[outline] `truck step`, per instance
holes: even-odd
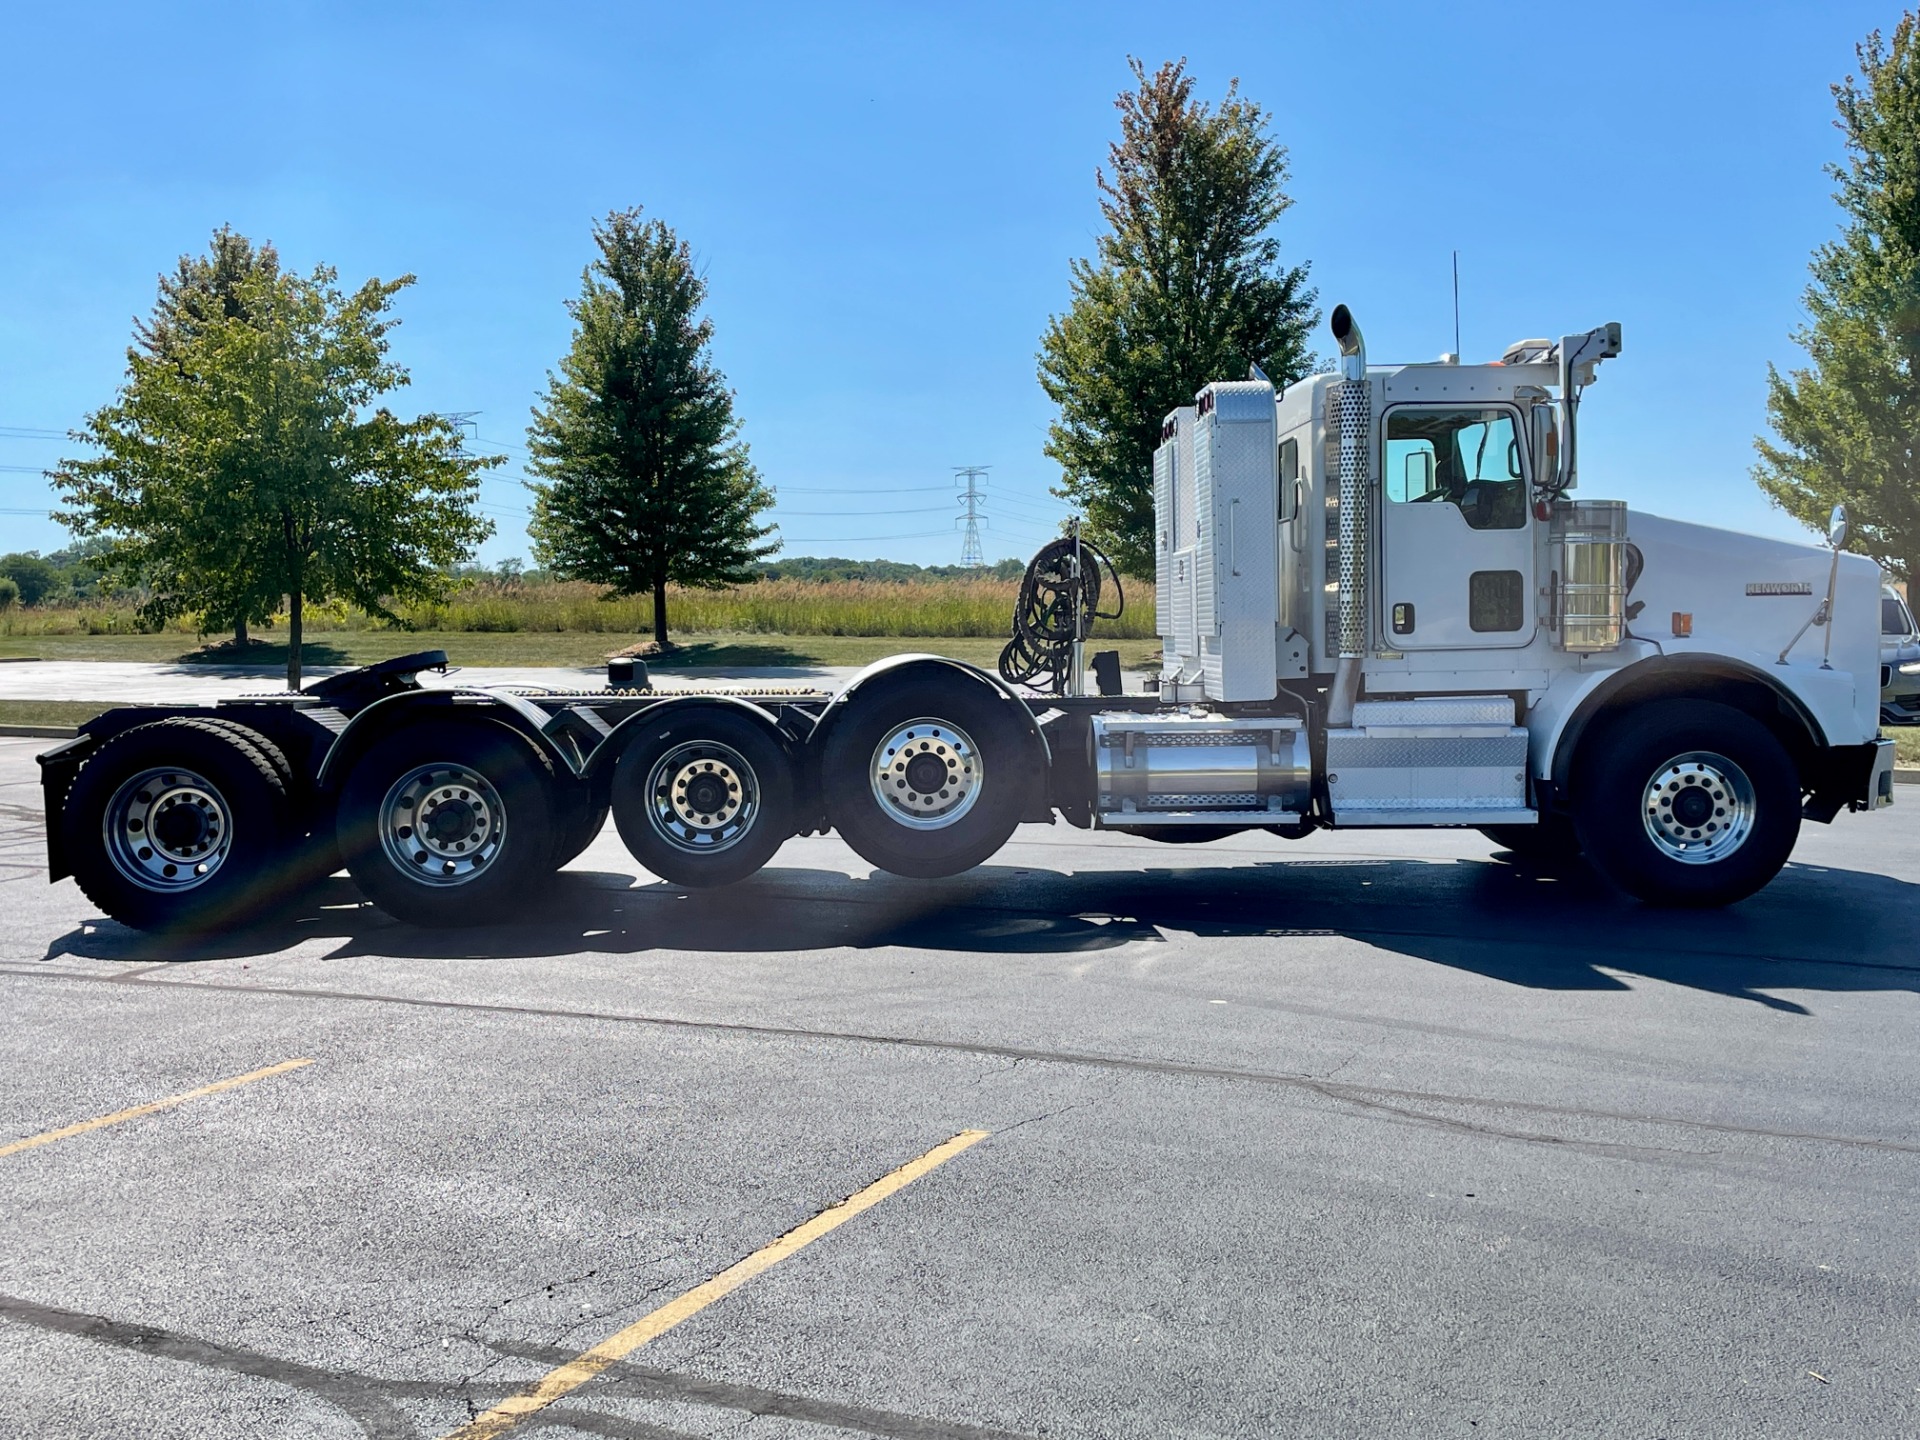
[[[1515,724],[1515,702],[1508,696],[1451,696],[1404,700],[1371,700],[1355,704],[1353,727],[1328,731],[1326,757],[1328,793],[1337,826],[1526,824],[1536,819],[1527,801],[1528,732]]]

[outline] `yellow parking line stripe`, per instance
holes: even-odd
[[[152,1114],[198,1098],[230,1090],[312,1064],[311,1058],[295,1058],[240,1075],[220,1080],[192,1090],[5,1144],[0,1146],[1,1157]]]
[[[966,1130],[875,1181],[708,1280],[653,1311],[548,1374],[534,1388],[510,1398],[447,1435],[443,1440],[491,1440],[532,1414],[562,1398],[637,1349],[710,1306],[734,1290],[987,1137],[985,1130]]]

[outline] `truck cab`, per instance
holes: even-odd
[[[1214,712],[1293,700],[1314,738],[1316,818],[1327,825],[1471,825],[1533,853],[1581,851],[1635,894],[1668,900],[1735,898],[1783,864],[1798,822],[1891,803],[1891,745],[1877,740],[1879,568],[1864,558],[1667,519],[1576,491],[1580,395],[1620,347],[1619,326],[1510,346],[1499,362],[1373,365],[1344,306],[1333,317],[1343,368],[1275,390],[1260,378],[1214,385],[1167,419],[1155,474],[1165,703]],[[1709,748],[1716,725],[1753,752],[1745,761]]]

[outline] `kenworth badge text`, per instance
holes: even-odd
[[[767,863],[789,836],[833,829],[874,866],[914,878],[950,875],[982,863],[1026,820],[1191,842],[1253,828],[1292,838],[1335,827],[1475,827],[1524,856],[1586,860],[1616,886],[1651,903],[1719,906],[1762,888],[1785,863],[1802,823],[1892,803],[1892,743],[1878,738],[1880,573],[1870,561],[1843,554],[1845,516],[1824,548],[1763,540],[1574,497],[1580,392],[1621,348],[1619,326],[1511,346],[1499,364],[1368,366],[1360,330],[1344,306],[1332,320],[1341,368],[1276,391],[1262,379],[1214,384],[1167,418],[1153,467],[1163,671],[1152,694],[1037,696],[951,659],[902,655],[870,667],[839,690],[628,686],[576,693],[420,686],[417,673],[446,664],[437,651],[330,676],[297,693],[190,708],[118,708],[42,757],[51,879],[72,875],[105,913],[132,926],[191,929],[256,917],[343,863],[367,898],[406,922],[458,925],[508,917],[612,819],[640,865],[672,883],[703,888],[741,881]]]

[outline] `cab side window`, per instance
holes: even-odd
[[[1418,407],[1406,406],[1388,412],[1383,490],[1389,503],[1454,504],[1472,529],[1518,529],[1527,523],[1527,500],[1519,434],[1513,414],[1505,409]]]

